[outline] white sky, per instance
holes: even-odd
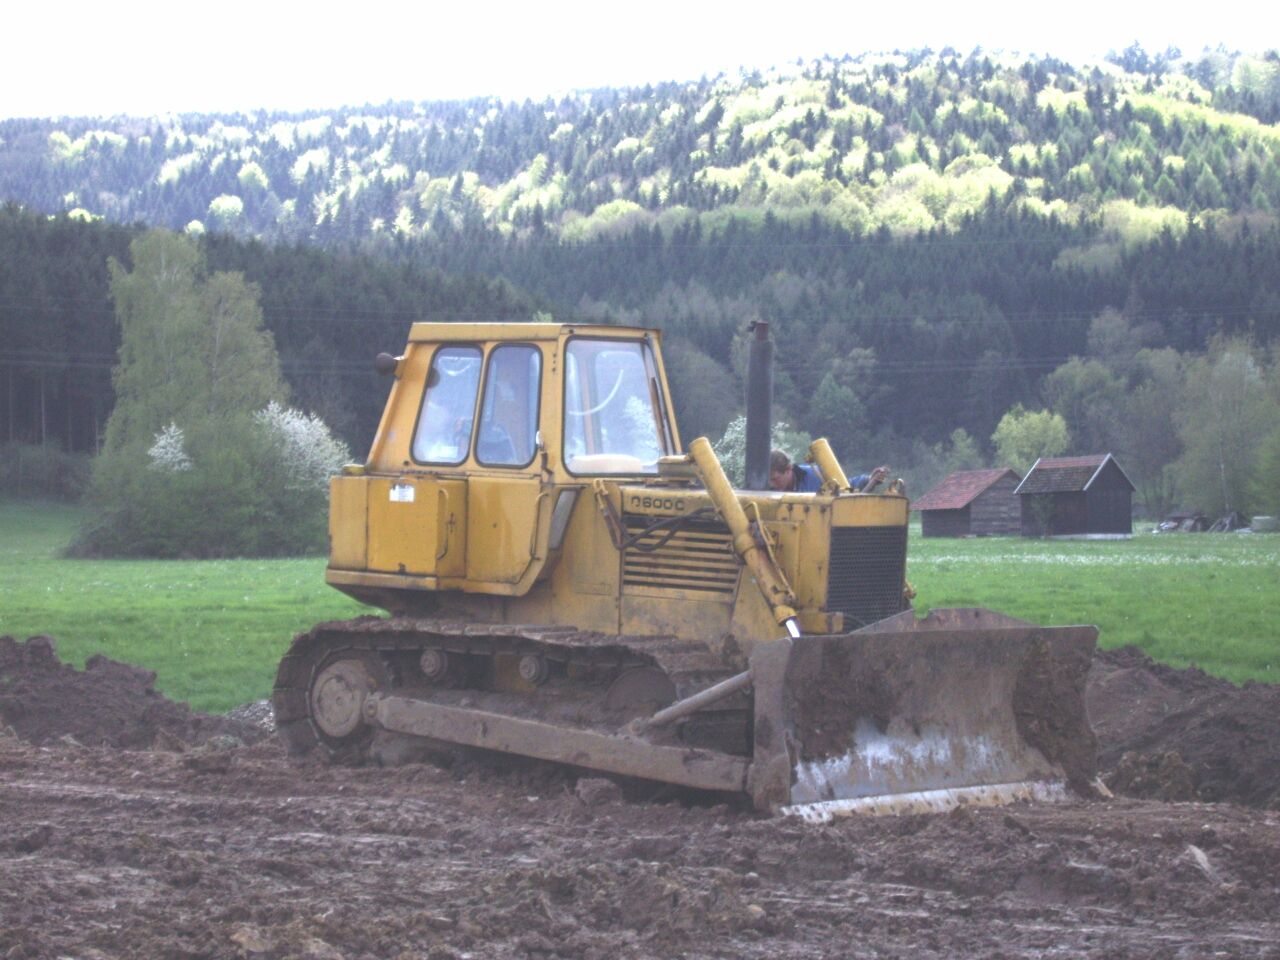
[[[321,109],[394,100],[432,100],[486,95],[535,100],[572,89],[689,79],[818,56],[949,45],[964,53],[976,47],[1052,55],[1077,63],[1139,42],[1151,53],[1175,44],[1187,54],[1218,45],[1253,52],[1280,44],[1280,5],[1273,0],[1218,0],[1193,4],[1175,0],[1077,0],[1053,4],[1031,0],[953,0],[949,3],[821,0],[754,5],[748,0],[526,0],[522,3],[445,0],[284,3],[277,0],[121,0],[106,2],[17,0],[0,19],[0,117]]]

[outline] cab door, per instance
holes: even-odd
[[[539,555],[538,542],[545,529],[550,510],[549,493],[541,474],[539,423],[544,355],[538,345],[525,343],[500,343],[489,349],[473,451],[476,467],[468,481],[467,554],[466,570],[470,588],[485,592],[515,593]],[[510,590],[493,589],[505,584]]]
[[[368,566],[371,571],[456,578],[465,574],[467,502],[468,492],[464,466],[469,456],[484,355],[478,344],[446,344],[435,349],[425,376],[426,382],[403,469],[396,475],[370,477],[368,491]]]

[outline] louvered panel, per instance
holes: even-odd
[[[736,587],[740,567],[732,550],[730,534],[723,525],[712,522],[690,521],[673,533],[669,528],[642,533],[653,518],[628,517],[626,521],[627,535],[640,538],[623,552],[623,588],[666,589],[698,592],[719,596],[732,594]]]
[[[832,534],[826,610],[830,612],[842,612],[845,616],[845,630],[854,630],[899,612],[904,608],[903,589],[905,569],[907,530],[905,526],[833,528]]]

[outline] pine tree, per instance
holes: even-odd
[[[1227,198],[1220,182],[1210,166],[1206,164],[1202,169],[1194,184],[1193,195],[1196,202],[1201,208],[1221,208],[1227,206]]]

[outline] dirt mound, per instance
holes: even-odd
[[[1099,764],[1105,781],[1116,793],[1172,801],[1232,802],[1267,809],[1280,809],[1280,686],[1250,682],[1238,687],[1195,668],[1180,670],[1154,662],[1137,648],[1129,647],[1097,653],[1086,694],[1090,718],[1099,742]]]
[[[256,724],[194,713],[184,704],[171,701],[153,689],[156,674],[97,655],[89,659],[83,672],[59,660],[53,638],[38,635],[20,643],[5,635],[0,638],[0,727],[8,727],[22,739],[37,745],[70,739],[82,745],[140,749],[167,744],[173,746],[201,744],[216,736],[230,736],[246,743],[262,738],[267,732]]]

